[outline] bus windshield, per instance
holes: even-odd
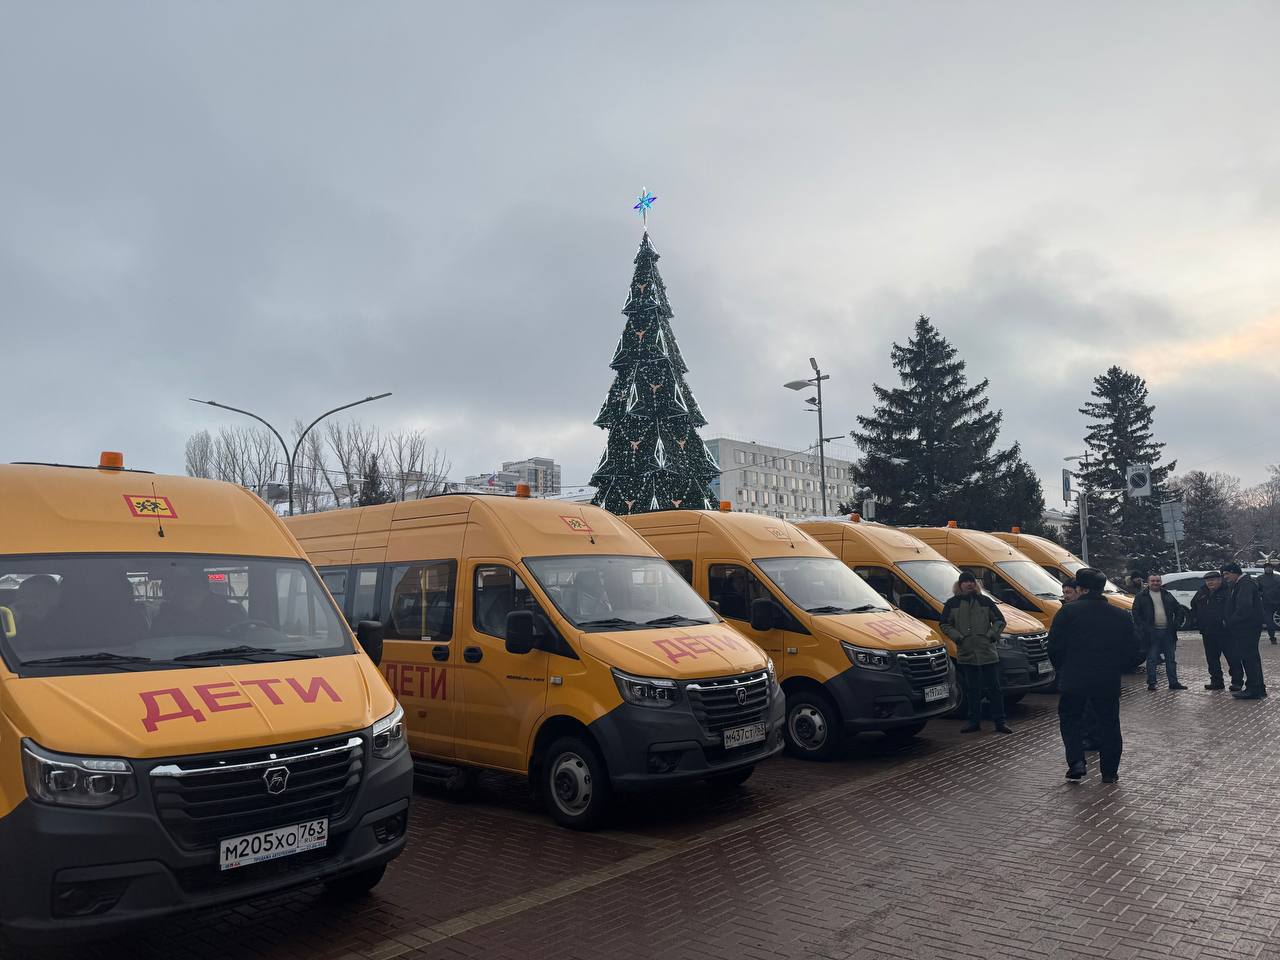
[[[860,612],[888,611],[892,608],[876,591],[842,562],[834,557],[778,557],[754,560],[756,564],[791,601],[809,614],[836,615]]]
[[[1062,566],[1072,578],[1078,571],[1086,566],[1082,561],[1075,559],[1062,561]],[[1104,594],[1117,594],[1121,593],[1118,587],[1108,578],[1103,589]]]
[[[908,579],[912,581],[940,604],[944,604],[954,595],[957,582],[961,571],[947,560],[914,560],[900,562],[895,564]]]
[[[687,582],[663,558],[644,556],[553,556],[525,559],[525,565],[562,615],[576,627],[587,632],[597,632],[711,624],[719,619]]]
[[[21,676],[159,669],[287,660],[354,653],[350,634],[311,566],[301,559],[144,554],[82,555],[0,557],[0,652],[9,668]]]
[[[1028,560],[999,561],[996,565],[1007,577],[1015,582],[1026,592],[1037,597],[1057,600],[1061,599],[1061,585],[1038,565]]]

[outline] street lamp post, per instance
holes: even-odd
[[[248,416],[258,421],[268,428],[280,443],[286,458],[288,498],[288,516],[294,515],[294,477],[296,457],[306,436],[317,424],[330,415],[362,404],[392,396],[390,391],[381,394],[364,398],[332,409],[315,418],[301,433],[291,453],[280,433],[267,421],[257,414],[214,401],[189,398],[192,402],[200,403]]]
[[[1078,515],[1081,533],[1081,559],[1087,566],[1089,562],[1088,535],[1088,489],[1086,481],[1081,477],[1080,487],[1077,494],[1078,502]],[[1089,454],[1087,452],[1083,455],[1071,456],[1063,459],[1067,462],[1073,462],[1082,461],[1087,471]]]
[[[825,444],[828,440],[824,435],[822,413],[822,382],[831,376],[822,374],[815,358],[811,357],[810,363],[815,374],[813,378],[787,382],[783,387],[794,390],[802,390],[812,386],[816,387],[818,397],[807,400],[818,415],[818,447],[820,466],[820,486],[823,517],[828,515],[825,462]]]

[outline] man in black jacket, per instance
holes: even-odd
[[[1267,696],[1263,675],[1259,646],[1263,606],[1257,584],[1252,578],[1244,576],[1240,564],[1232,562],[1224,566],[1222,571],[1228,585],[1225,614],[1225,622],[1234,652],[1240,660],[1245,676],[1245,689],[1231,695],[1238,699],[1261,699]]]
[[[1275,569],[1272,563],[1268,562],[1263,565],[1263,573],[1257,580],[1263,604],[1264,616],[1264,625],[1272,644],[1277,644],[1276,627],[1276,616],[1280,609],[1280,575],[1275,574]]]
[[[1079,598],[1063,606],[1054,617],[1049,634],[1049,656],[1057,671],[1060,694],[1059,703],[1060,728],[1068,764],[1067,779],[1080,780],[1088,772],[1083,745],[1086,707],[1092,707],[1097,723],[1095,735],[1099,742],[1100,768],[1103,783],[1116,783],[1123,745],[1119,711],[1122,674],[1130,663],[1132,624],[1124,612],[1110,605],[1103,594],[1107,579],[1099,570],[1085,567],[1077,571],[1075,577]]]
[[[1191,618],[1201,634],[1211,681],[1204,686],[1206,690],[1224,690],[1222,659],[1225,654],[1230,675],[1232,692],[1239,691],[1242,685],[1242,672],[1240,662],[1229,640],[1225,622],[1227,591],[1223,589],[1222,574],[1214,569],[1204,575],[1204,583],[1191,602]]]

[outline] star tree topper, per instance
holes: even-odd
[[[641,215],[645,226],[647,227],[647,212],[651,209],[654,202],[658,198],[645,188],[642,188],[642,192],[637,198],[637,203],[632,207],[636,212]]]

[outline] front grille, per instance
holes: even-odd
[[[346,735],[317,741],[165,761],[151,769],[150,781],[158,816],[178,845],[191,850],[212,849],[219,840],[326,816],[332,822],[349,812],[364,770],[364,741],[358,736]],[[269,792],[269,778],[273,787],[282,788],[276,793]],[[289,771],[281,786],[281,770]]]
[[[921,688],[945,682],[949,675],[949,658],[944,646],[923,650],[898,653],[898,660],[902,671],[914,687]]]
[[[766,671],[727,678],[700,680],[686,684],[685,688],[695,717],[707,733],[720,733],[727,729],[748,724],[763,722],[767,719],[770,681]]]
[[[1034,665],[1040,661],[1048,660],[1048,633],[1040,633],[1021,637],[1023,648],[1028,658]]]

